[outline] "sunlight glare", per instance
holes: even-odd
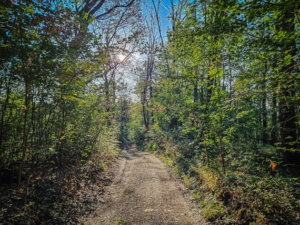
[[[125,55],[121,54],[118,55],[120,61],[122,62],[126,57]]]

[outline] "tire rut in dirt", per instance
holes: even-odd
[[[100,204],[93,218],[89,218],[85,224],[102,224],[106,225],[117,224],[134,224],[141,225],[145,224],[154,225],[162,224],[183,225],[191,225],[200,224],[199,220],[195,219],[188,204],[182,195],[178,187],[170,175],[165,165],[157,158],[153,155],[138,151],[132,146],[122,150],[122,156],[119,161],[119,169],[116,174],[114,182],[106,191],[104,196],[105,204]]]

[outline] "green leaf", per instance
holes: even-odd
[[[26,13],[35,14],[35,12],[34,8],[30,7],[26,7],[25,10]]]

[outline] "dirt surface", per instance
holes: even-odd
[[[113,182],[105,191],[99,204],[97,209],[94,214],[87,218],[84,224],[88,225],[92,224],[107,225],[121,224],[140,225],[144,224],[151,225],[161,225],[166,224],[171,225],[184,225],[207,224],[199,216],[199,209],[190,194],[179,180],[173,177],[165,165],[155,156],[148,153],[137,151],[134,146],[128,144],[123,148],[121,157],[118,162],[118,166],[115,166],[115,176]]]

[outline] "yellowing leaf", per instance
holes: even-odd
[[[272,171],[275,171],[277,166],[277,164],[271,160],[270,161],[269,169],[270,167]]]

